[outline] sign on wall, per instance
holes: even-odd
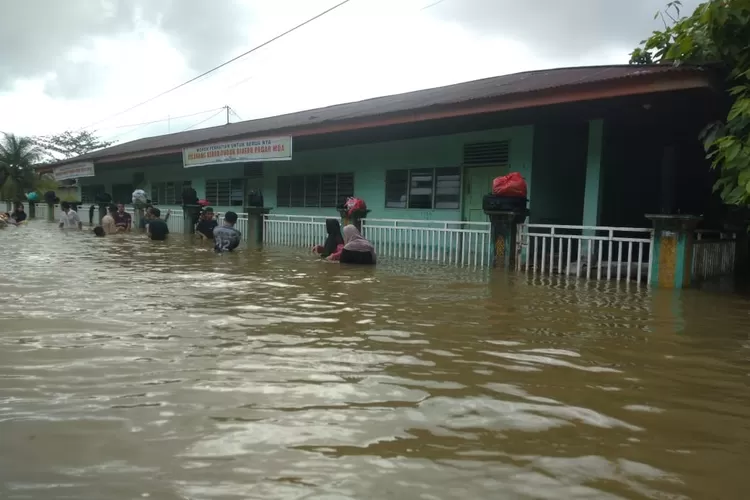
[[[70,179],[75,179],[85,177],[91,177],[95,176],[94,162],[79,162],[81,163],[76,163],[54,167],[53,172],[54,178],[58,181]]]
[[[219,164],[292,160],[292,140],[290,136],[280,137],[259,138],[196,146],[183,149],[183,164],[185,168]]]

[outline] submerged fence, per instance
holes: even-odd
[[[435,221],[367,218],[362,221],[362,235],[375,245],[378,255],[384,257],[411,259],[462,266],[487,267],[491,264],[491,239],[489,222]],[[264,243],[297,247],[311,247],[318,244],[322,244],[326,236],[325,221],[327,217],[266,214],[263,219]]]
[[[693,247],[692,274],[694,279],[700,280],[729,275],[734,272],[737,244],[736,234],[711,231],[697,231],[696,240]]]
[[[519,232],[519,244],[517,250],[517,267],[519,271],[530,273],[571,275],[588,279],[603,280],[631,280],[641,283],[648,283],[650,279],[652,255],[652,233],[650,229],[619,227],[536,224],[521,224]]]
[[[654,253],[652,230],[644,228],[535,224],[525,223],[518,226],[516,253],[516,269],[522,273],[538,275],[562,275],[593,280],[633,281],[637,283],[650,283]],[[415,260],[466,267],[483,268],[492,266],[494,248],[489,222],[411,220],[367,218],[362,221],[362,234],[375,245],[380,257]],[[696,232],[692,256],[692,278],[698,281],[733,274],[738,242],[736,234],[700,230]],[[277,214],[264,214],[262,218],[263,244],[307,248],[323,243],[326,236],[325,220],[330,217]],[[186,229],[182,207],[160,207],[171,233],[184,233]],[[250,226],[248,213],[239,213],[236,227],[248,241]],[[36,217],[42,219],[48,217],[48,205],[36,204]],[[86,224],[89,220],[89,203],[78,207],[80,218]],[[53,207],[55,221],[60,217],[59,204]],[[99,220],[99,207],[95,205],[94,222]],[[222,223],[224,213],[216,213],[218,222]],[[10,213],[12,206],[10,202],[3,202]],[[129,207],[125,210],[134,215],[134,209]]]

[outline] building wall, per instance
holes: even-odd
[[[549,124],[535,127],[534,140],[532,183],[534,187],[534,196],[530,197],[531,214],[530,219],[531,223],[549,224],[578,225],[582,223],[587,162],[588,138],[588,122],[581,123]]]
[[[300,215],[336,215],[335,208],[288,207],[276,208],[277,176],[304,174],[354,173],[354,194],[367,202],[371,217],[402,219],[437,220],[461,220],[461,210],[434,209],[429,210],[385,208],[385,171],[394,169],[461,166],[463,159],[463,147],[465,143],[510,140],[509,162],[511,171],[519,171],[529,182],[529,191],[531,192],[531,171],[533,148],[533,127],[525,126],[466,133],[352,146],[331,149],[295,152],[292,161],[264,162],[262,188],[266,207],[272,208],[272,213]],[[145,191],[149,192],[154,182],[190,180],[201,199],[205,196],[206,179],[242,178],[243,165],[211,166],[186,169],[177,163],[155,165],[137,169],[116,168],[112,166],[97,166],[97,177],[80,179],[79,185],[103,184],[110,194],[114,184],[131,182],[135,173],[144,171],[146,179]],[[213,206],[218,212],[230,209],[237,211],[237,207]]]

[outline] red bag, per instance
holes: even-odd
[[[347,199],[345,206],[346,211],[347,209],[347,213],[350,217],[355,211],[363,211],[367,209],[365,202],[361,199],[353,197]]]
[[[527,183],[519,172],[512,172],[508,175],[495,178],[493,182],[492,194],[497,196],[514,197],[526,198],[527,194]]]

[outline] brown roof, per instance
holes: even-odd
[[[664,65],[625,65],[589,67],[564,68],[526,72],[483,79],[441,87],[370,99],[271,117],[245,121],[221,126],[139,139],[83,155],[60,163],[88,160],[114,159],[121,157],[147,156],[175,151],[185,146],[242,137],[258,137],[275,133],[287,135],[309,135],[326,132],[332,124],[360,123],[366,120],[375,121],[390,116],[412,117],[411,121],[417,121],[417,115],[429,111],[469,107],[480,102],[515,99],[543,92],[552,93],[574,88],[586,88],[614,82],[626,83],[647,80],[666,80],[678,82],[687,78],[699,76],[705,82],[709,82],[709,71],[696,67],[679,67]],[[516,108],[531,106],[519,104]],[[462,114],[473,114],[469,111]]]

